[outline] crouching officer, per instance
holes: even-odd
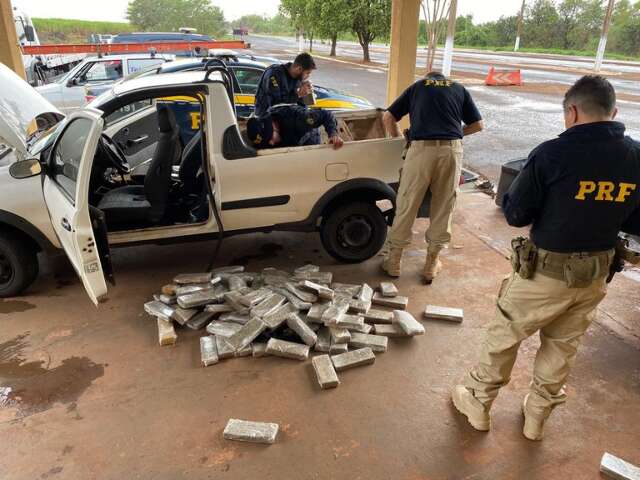
[[[260,78],[255,96],[255,115],[259,117],[266,114],[271,107],[280,104],[299,104],[303,105],[302,98],[311,93],[312,87],[308,79],[312,72],[317,67],[313,58],[309,53],[300,53],[293,62],[272,65],[265,70]]]
[[[626,126],[613,120],[617,113],[615,90],[605,78],[598,76],[584,76],[567,91],[564,100],[564,114],[567,130],[557,138],[541,144],[530,155],[521,172],[503,199],[505,217],[511,226],[521,227],[531,224],[530,239],[514,239],[512,258],[514,272],[501,284],[495,316],[487,328],[487,336],[477,364],[452,392],[453,403],[477,430],[490,430],[489,410],[500,389],[508,383],[520,344],[523,340],[539,331],[541,343],[534,362],[533,378],[523,404],[524,422],[523,435],[530,440],[542,440],[544,423],[554,408],[566,400],[564,385],[574,361],[580,340],[595,316],[596,308],[606,295],[606,281],[612,262],[619,231],[640,235],[640,145],[624,134]]]
[[[247,134],[255,148],[288,147],[320,144],[320,136],[317,128],[323,125],[329,137],[329,143],[333,145],[335,150],[343,146],[343,142],[338,133],[336,119],[330,111],[319,109],[311,109],[297,105],[280,105],[271,108],[264,116],[250,118],[247,123]]]
[[[383,270],[392,277],[400,277],[403,249],[411,244],[412,227],[427,190],[431,190],[432,195],[429,227],[425,235],[428,246],[426,261],[423,272],[424,280],[430,284],[441,268],[439,252],[451,239],[451,224],[461,170],[463,152],[461,138],[482,130],[481,116],[469,93],[461,84],[451,81],[439,73],[433,72],[409,87],[388,109],[383,116],[384,127],[393,136],[400,136],[397,122],[406,115],[410,114],[409,147],[401,174],[395,217],[388,238],[389,252],[382,265]]]

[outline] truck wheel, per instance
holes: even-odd
[[[337,260],[348,263],[356,263],[365,261],[378,253],[386,240],[387,226],[383,214],[375,204],[363,202],[354,202],[338,207],[323,218],[320,234],[322,243],[326,251]]]
[[[18,295],[31,285],[38,275],[39,267],[36,251],[21,237],[10,232],[0,232],[0,297],[9,297]]]

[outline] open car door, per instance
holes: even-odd
[[[82,281],[87,292],[92,301],[96,304],[107,294],[105,274],[111,275],[111,267],[108,254],[108,244],[105,240],[106,231],[100,223],[104,219],[99,215],[90,215],[90,207],[88,201],[90,175],[93,161],[103,127],[103,120],[98,110],[84,109],[70,115],[69,119],[56,139],[47,161],[43,183],[44,197],[54,229],[68,257]]]

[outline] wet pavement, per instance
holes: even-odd
[[[198,332],[179,329],[176,347],[158,347],[155,322],[144,313],[141,305],[177,273],[202,270],[216,242],[116,249],[113,255],[117,286],[110,289],[109,300],[95,309],[65,262],[47,262],[45,273],[25,297],[4,302],[0,312],[0,435],[3,447],[0,457],[0,479],[9,480],[98,478],[103,479],[222,479],[270,478],[279,479],[549,479],[553,478],[596,479],[601,455],[605,450],[639,465],[640,411],[640,306],[635,269],[617,277],[595,323],[587,333],[568,384],[569,401],[549,420],[546,440],[536,444],[522,438],[520,404],[526,392],[538,338],[524,342],[511,382],[501,393],[493,412],[493,431],[485,434],[476,432],[451,408],[448,391],[476,359],[483,336],[483,326],[491,317],[499,281],[510,270],[504,252],[513,230],[506,226],[489,198],[480,193],[461,194],[452,245],[444,257],[445,273],[428,288],[419,283],[425,221],[416,224],[413,247],[407,252],[405,274],[396,284],[410,299],[408,310],[419,319],[426,303],[465,308],[463,324],[425,321],[426,335],[409,339],[391,339],[388,352],[378,355],[374,365],[344,372],[337,390],[320,391],[310,364],[271,357],[231,359],[204,369],[199,364]],[[359,265],[338,265],[324,253],[316,234],[273,233],[237,236],[225,240],[217,266],[245,260],[248,271],[270,266],[288,270],[311,261],[333,272],[339,282],[380,282],[379,257]],[[246,445],[222,440],[222,431],[229,418],[276,422],[282,427],[275,446]],[[621,330],[610,327],[614,319]]]

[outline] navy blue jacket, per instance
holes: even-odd
[[[619,231],[640,235],[640,144],[624,135],[625,128],[622,123],[610,121],[585,124],[572,127],[555,139],[545,142],[532,151],[522,170],[503,198],[503,208],[508,223],[513,226],[522,227],[531,224],[531,239],[538,247],[555,252],[580,252],[608,250],[615,247]]]
[[[330,111],[319,109],[313,109],[297,105],[281,105],[271,108],[269,112],[278,123],[280,127],[280,134],[283,141],[275,147],[283,147],[309,145],[320,144],[320,137],[318,127],[323,126],[329,137],[337,134],[337,122],[334,115]]]
[[[288,70],[292,63],[272,65],[265,70],[262,75],[259,82],[255,97],[255,116],[263,116],[273,106],[280,104],[291,104],[302,103],[297,94],[298,89],[301,85],[301,80],[292,78],[289,74]]]

